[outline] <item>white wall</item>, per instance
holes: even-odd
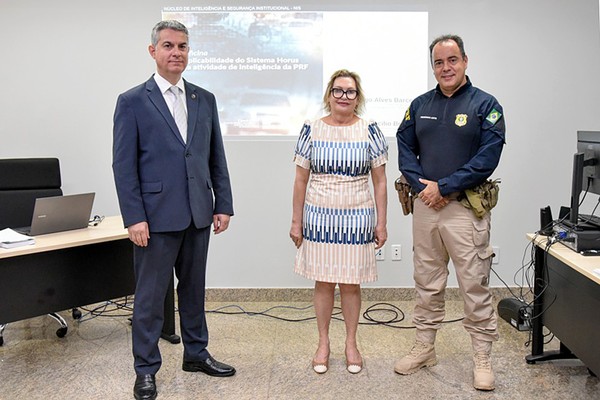
[[[600,63],[599,3],[595,0],[568,2],[557,0],[509,0],[501,2],[466,0],[450,2],[388,0],[387,4],[405,4],[409,9],[429,11],[430,40],[442,33],[458,33],[464,38],[469,61],[468,73],[475,85],[495,95],[504,107],[507,124],[507,143],[496,176],[502,178],[500,203],[493,213],[492,243],[501,248],[500,264],[494,268],[509,283],[521,266],[526,243],[525,233],[538,229],[540,207],[550,204],[556,214],[559,206],[568,204],[572,155],[576,149],[576,130],[600,130],[600,81],[597,76]],[[59,156],[65,193],[92,191],[97,193],[94,213],[112,215],[119,213],[111,172],[112,116],[117,95],[151,76],[155,66],[147,51],[151,27],[159,20],[162,6],[215,4],[220,2],[141,0],[92,2],[69,0],[40,1],[30,0],[3,0],[0,4],[0,33],[5,42],[0,68],[0,157]],[[212,239],[208,277],[208,287],[311,287],[313,283],[292,274],[295,249],[288,237],[294,167],[292,163],[293,139],[254,141],[227,140],[225,144],[232,178],[236,213],[229,231]],[[397,173],[395,140],[390,137],[388,243],[388,261],[391,243],[403,245],[403,260],[379,262],[379,281],[370,286],[393,287],[413,287],[412,275],[410,217],[403,217],[392,186]],[[230,1],[231,4],[270,4],[266,2]],[[390,51],[402,51],[394,47],[394,38],[388,38]],[[372,7],[385,5],[387,1],[370,1]],[[348,3],[358,5],[365,2],[354,0]],[[430,75],[430,88],[436,83]],[[495,277],[492,284],[502,285]]]

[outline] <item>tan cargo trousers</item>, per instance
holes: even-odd
[[[482,219],[478,219],[471,210],[466,208],[454,199],[439,212],[429,208],[419,199],[415,199],[413,222],[414,277],[417,296],[413,320],[417,328],[416,339],[428,343],[434,343],[436,331],[440,329],[445,315],[445,290],[449,273],[448,263],[451,259],[455,269],[460,292],[464,302],[464,313],[463,326],[470,335],[474,344],[479,341],[492,342],[498,339],[496,314],[493,307],[489,284],[493,250],[490,244],[490,213],[486,214]]]

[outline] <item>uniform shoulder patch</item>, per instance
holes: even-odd
[[[408,108],[405,113],[405,121],[409,121],[411,119],[410,112],[410,108]]]
[[[499,120],[502,115],[500,112],[495,109],[491,109],[493,110],[490,112],[486,118],[486,120],[490,122],[493,125]]]

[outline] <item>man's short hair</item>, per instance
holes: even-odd
[[[151,44],[155,47],[158,43],[160,30],[161,31],[165,29],[170,29],[176,31],[185,33],[185,35],[189,37],[189,32],[185,25],[178,21],[174,20],[164,20],[166,21],[161,21],[156,24],[152,30],[151,37]]]

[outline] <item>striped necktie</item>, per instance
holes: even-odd
[[[170,86],[169,91],[173,97],[172,110],[173,116],[180,133],[182,137],[185,143],[187,139],[187,117],[185,108],[182,99],[180,95],[181,90],[176,86]]]

